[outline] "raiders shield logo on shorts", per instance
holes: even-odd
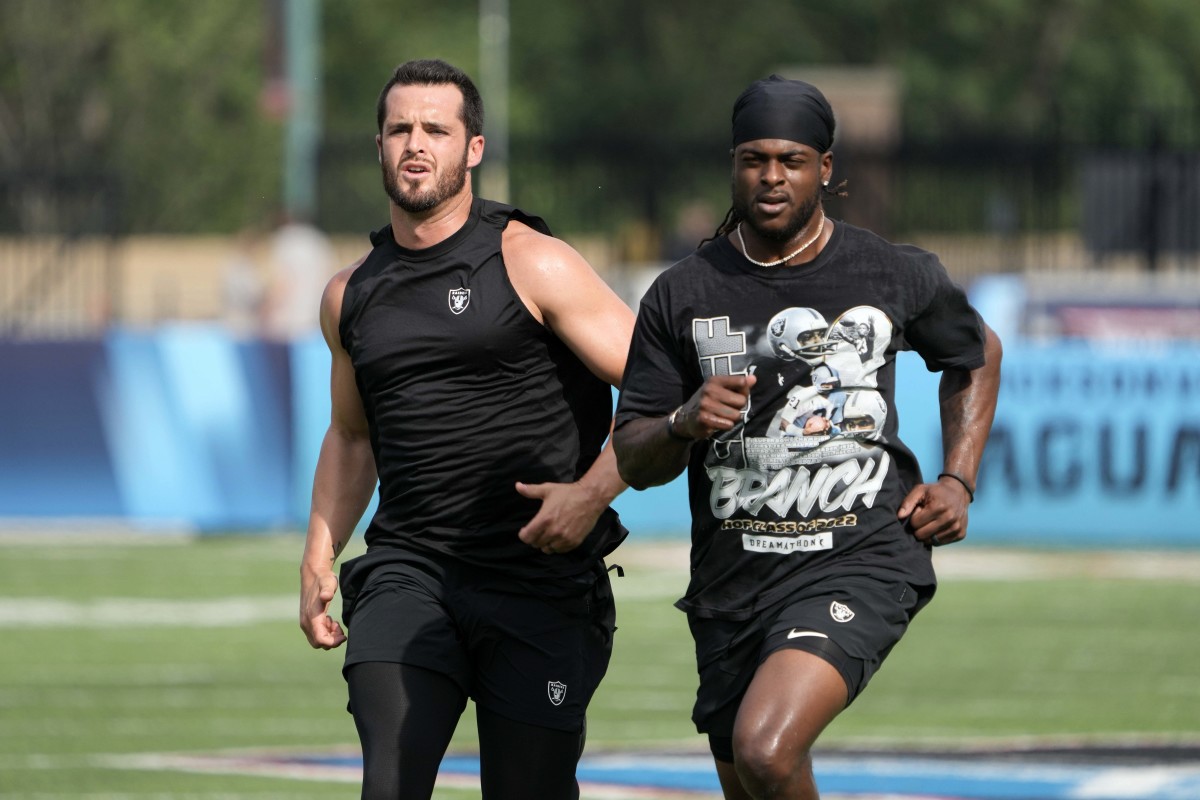
[[[567,687],[563,683],[555,681],[550,681],[547,685],[547,690],[550,701],[553,705],[557,706],[561,705],[565,697]]]
[[[449,306],[451,311],[456,315],[461,314],[468,306],[470,302],[470,289],[460,287],[456,289],[449,290]]]
[[[837,601],[832,601],[830,607],[830,612],[831,616],[836,622],[843,623],[848,622],[853,619],[855,615],[852,609],[845,605]]]

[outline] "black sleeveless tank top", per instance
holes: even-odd
[[[409,250],[396,244],[390,225],[372,235],[373,250],[351,276],[345,290],[339,329],[342,343],[351,358],[368,422],[379,480],[379,506],[364,535],[370,549],[398,548],[445,554],[472,563],[502,569],[515,577],[579,576],[620,543],[625,533],[612,509],[607,509],[584,544],[570,554],[548,556],[518,540],[517,531],[535,515],[541,503],[520,496],[514,483],[574,482],[593,464],[607,435],[612,411],[611,387],[597,377],[548,329],[533,317],[511,285],[501,251],[502,232],[513,218],[549,235],[547,224],[512,207],[476,198],[465,226],[444,241],[424,250]]]

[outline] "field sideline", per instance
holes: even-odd
[[[0,604],[0,798],[304,798],[357,796],[346,782],[146,769],[147,760],[244,751],[354,753],[356,741],[340,673],[340,654],[310,651],[295,622],[299,537],[294,535],[189,537],[128,535],[119,531],[66,535],[11,530],[0,534]],[[821,744],[830,755],[850,750],[968,753],[1002,747],[1160,746],[1166,759],[1174,746],[1200,746],[1200,636],[1200,552],[1042,552],[995,550],[969,544],[940,549],[935,556],[943,586],[867,691],[829,730]],[[623,565],[625,578],[614,578],[619,625],[612,667],[591,708],[588,754],[704,754],[705,745],[687,719],[696,682],[684,616],[670,606],[686,585],[686,547],[662,542],[624,545],[610,561]],[[469,711],[452,745],[455,753],[470,753],[475,744]],[[447,786],[436,795],[445,800],[478,797],[478,791]]]

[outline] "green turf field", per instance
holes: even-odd
[[[356,747],[340,671],[340,654],[309,650],[294,619],[300,539],[292,536],[114,538],[0,535],[0,798],[356,798],[354,785],[118,768],[111,756],[241,749]],[[1017,739],[1200,741],[1200,635],[1200,555],[1183,553],[1152,559],[1132,554],[1020,554],[961,546],[938,551],[943,587],[862,698],[829,729],[822,745],[956,746]],[[704,749],[688,720],[695,679],[684,616],[670,606],[686,581],[679,548],[661,545],[623,546],[613,560],[625,566],[626,577],[615,580],[619,628],[613,665],[592,706],[588,749]],[[466,751],[473,747],[472,720],[466,717],[453,746]],[[438,790],[444,800],[471,798],[472,792]]]

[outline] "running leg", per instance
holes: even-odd
[[[579,800],[579,790],[575,775],[577,764],[583,750],[585,731],[568,732],[514,721],[477,706],[476,710],[480,743],[482,792],[484,800]]]
[[[760,665],[740,705],[734,729],[733,745],[737,775],[748,794],[757,800],[784,798],[791,800],[816,800],[819,796],[812,772],[810,749],[826,726],[845,708],[848,695],[846,683],[837,668],[819,656],[800,650],[785,649],[774,652]]]
[[[347,671],[350,705],[362,746],[364,764],[362,800],[428,800],[432,793],[439,766],[467,700],[458,685],[445,675],[418,667],[386,662],[366,662],[353,665]]]

